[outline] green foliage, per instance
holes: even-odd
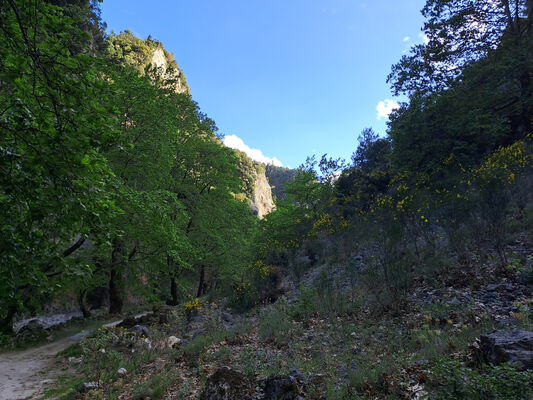
[[[265,172],[267,178],[272,189],[272,193],[276,200],[283,200],[286,196],[284,192],[287,183],[293,181],[297,173],[298,170],[284,167],[279,167],[269,163],[266,167]]]
[[[494,49],[502,45],[523,46],[532,29],[521,29],[521,22],[526,15],[526,0],[513,2],[507,1],[496,2],[482,1],[473,2],[468,0],[451,1],[441,0],[428,0],[421,13],[426,19],[423,29],[426,36],[427,43],[414,46],[409,55],[403,56],[399,63],[394,66],[388,80],[396,94],[403,92],[409,94],[434,92],[448,88],[460,77],[463,70],[471,64],[486,56]],[[517,63],[515,69],[523,66]]]
[[[168,297],[167,281],[172,280],[174,288],[183,288],[192,282],[202,294],[219,279],[233,283],[241,277],[243,269],[251,260],[251,249],[256,223],[246,204],[234,199],[242,186],[237,170],[235,152],[223,146],[217,135],[214,122],[201,113],[198,106],[185,91],[176,89],[176,79],[187,85],[172,56],[156,40],[135,38],[129,31],[106,39],[107,50],[99,57],[95,57],[104,34],[97,7],[89,2],[55,2],[64,9],[39,0],[28,5],[21,1],[7,2],[0,7],[2,23],[0,48],[2,113],[0,117],[0,171],[0,238],[0,327],[9,333],[15,312],[39,308],[43,298],[64,291],[76,291],[82,308],[85,295],[96,286],[109,286],[112,312],[120,312],[126,292],[147,296],[155,303]],[[149,66],[156,50],[162,50],[169,68],[166,72]],[[173,302],[180,294],[173,290]]]
[[[162,50],[167,66],[167,70],[161,72],[165,76],[174,80],[165,86],[182,93],[190,93],[183,71],[178,66],[173,54],[164,49],[162,43],[149,37],[144,40],[136,37],[128,30],[118,34],[112,33],[107,37],[105,53],[106,57],[132,67],[140,74],[144,73],[152,64],[155,50]]]
[[[276,304],[276,307],[270,311],[265,312],[260,318],[258,336],[261,341],[268,342],[272,342],[278,344],[278,345],[288,341],[291,337],[290,331],[292,326],[286,308],[282,305]]]
[[[228,299],[228,305],[229,309],[238,313],[242,313],[251,309],[257,305],[259,301],[259,295],[256,287],[249,282],[245,281],[245,282],[235,284],[232,289],[231,293]]]
[[[182,347],[182,349],[185,359],[189,365],[197,365],[199,359],[206,348],[210,346],[214,343],[219,342],[226,339],[231,339],[236,333],[232,331],[218,331],[208,335],[200,335],[196,336],[193,340]]]
[[[173,379],[172,372],[164,372],[150,376],[145,382],[139,383],[136,386],[133,390],[132,398],[136,400],[142,400],[146,398],[155,399],[155,400],[164,398],[164,394],[165,395]]]
[[[0,10],[2,22],[0,51],[2,84],[0,96],[3,107],[0,122],[0,150],[2,154],[0,165],[0,203],[2,210],[0,217],[0,260],[0,318],[10,319],[14,311],[28,305],[38,306],[40,294],[52,292],[62,284],[49,280],[74,267],[66,257],[71,253],[73,243],[80,242],[91,233],[99,237],[108,226],[108,219],[116,213],[117,209],[107,189],[113,175],[102,153],[103,148],[112,144],[116,128],[116,114],[107,101],[109,94],[108,84],[99,78],[100,62],[86,53],[71,53],[70,46],[84,47],[86,35],[78,28],[80,21],[63,17],[61,9],[37,0],[30,5],[14,2],[4,4]],[[90,274],[90,269],[83,265],[75,268],[75,274]]]
[[[530,376],[528,372],[521,372],[512,367],[506,365],[498,366],[486,366],[480,371],[465,367],[461,362],[453,360],[443,360],[433,365],[430,384],[436,389],[431,398],[446,400],[444,399],[501,400],[525,400],[531,398],[533,392],[529,384]]]

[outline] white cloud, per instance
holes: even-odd
[[[377,119],[388,118],[392,111],[400,107],[399,103],[393,100],[389,99],[385,99],[384,101],[380,101],[377,106],[376,108],[377,112]]]
[[[272,164],[281,167],[282,165],[281,161],[274,157],[270,158],[263,155],[262,151],[258,149],[253,149],[244,143],[242,139],[235,135],[230,135],[224,137],[224,144],[228,147],[239,150],[245,153],[252,159],[259,162],[266,164]]]
[[[405,38],[404,36],[403,42],[408,42],[410,39],[409,35],[408,37],[407,35]]]

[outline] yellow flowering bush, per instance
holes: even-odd
[[[189,320],[200,311],[201,311],[202,307],[199,298],[192,298],[191,300],[184,304],[184,312],[186,316]]]

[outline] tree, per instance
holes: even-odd
[[[458,1],[428,0],[422,14],[427,18],[424,29],[429,41],[425,44],[415,46],[410,56],[405,56],[393,69],[388,79],[396,93],[408,93],[410,101],[392,114],[388,130],[392,143],[394,160],[400,169],[419,170],[433,174],[433,180],[442,182],[448,179],[444,175],[457,172],[460,167],[465,168],[475,165],[500,146],[505,146],[524,138],[532,130],[531,120],[533,101],[530,77],[533,71],[533,37],[531,27],[531,2],[522,1]]]
[[[71,255],[81,248],[87,236],[103,233],[108,220],[116,211],[107,187],[113,176],[100,149],[109,144],[115,131],[116,115],[106,103],[109,92],[107,82],[101,79],[99,62],[84,52],[73,52],[72,47],[83,47],[86,43],[86,36],[79,28],[80,21],[64,16],[61,9],[41,1],[28,2],[9,0],[0,3],[0,126],[0,289],[0,324],[4,330],[10,331],[12,319],[16,311],[30,307],[38,307],[42,295],[56,290],[73,275],[90,274],[88,265],[72,263]]]
[[[379,138],[377,134],[370,128],[365,128],[362,132],[358,139],[359,144],[356,150],[352,156],[352,160],[353,166],[362,170],[363,172],[368,173],[372,171],[385,170],[389,168],[390,164],[387,159],[387,155],[391,152],[391,148],[390,141],[386,138]]]
[[[439,0],[428,0],[421,14],[427,19],[423,29],[427,39],[427,43],[416,45],[411,50],[411,54],[402,57],[399,63],[393,66],[391,74],[387,78],[395,94],[405,93],[411,96],[418,93],[423,95],[448,88],[455,80],[460,79],[462,72],[468,65],[485,57],[488,53],[504,44],[509,47],[510,52],[515,53],[529,49],[532,32],[531,25],[531,0],[527,6],[525,0],[503,0],[499,1],[485,0],[461,0],[457,1]],[[523,71],[529,58],[524,54],[524,58],[515,68]],[[525,88],[529,86],[529,82],[524,82]]]
[[[247,204],[238,202],[232,193],[241,193],[244,184],[239,178],[237,167],[238,160],[234,151],[224,146],[215,135],[216,129],[214,122],[199,112],[196,103],[176,103],[183,113],[183,126],[178,137],[179,145],[177,149],[173,171],[173,190],[184,203],[188,216],[188,221],[183,228],[191,244],[191,253],[183,256],[187,263],[198,276],[197,296],[204,294],[208,286],[208,274],[213,279],[219,272],[230,267],[237,270],[239,265],[245,261],[249,241],[253,235],[249,231],[255,227],[255,221],[251,214]],[[172,302],[178,301],[173,297]]]

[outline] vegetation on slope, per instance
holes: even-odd
[[[200,295],[222,275],[228,288],[248,259],[255,222],[246,204],[236,201],[232,193],[242,192],[235,153],[220,143],[214,122],[204,115],[187,93],[176,92],[167,82],[167,75],[151,68],[138,69],[146,62],[145,54],[137,66],[105,52],[101,53],[88,46],[93,42],[92,29],[82,30],[91,20],[100,33],[96,2],[83,13],[69,13],[44,1],[26,3],[14,1],[2,3],[1,87],[2,109],[0,148],[2,152],[0,200],[2,204],[1,224],[0,313],[2,331],[10,332],[15,313],[39,308],[44,299],[66,292],[75,296],[85,313],[89,312],[85,298],[96,287],[108,287],[110,312],[120,312],[126,295],[144,295],[156,302],[167,300],[175,304],[181,297],[192,293]],[[161,45],[152,41],[139,41],[126,34],[105,38],[107,44],[129,46],[139,42],[140,49]]]
[[[80,345],[80,373],[98,383],[85,397],[113,398],[123,394],[136,398],[198,397],[206,379],[219,365],[237,365],[250,381],[296,367],[309,377],[304,394],[310,398],[347,398],[526,399],[531,397],[530,375],[511,366],[488,364],[475,340],[497,326],[531,328],[531,228],[533,224],[533,148],[532,111],[533,3],[523,0],[513,2],[428,0],[424,9],[427,44],[418,45],[394,67],[389,79],[394,91],[408,95],[408,100],[392,115],[384,138],[367,128],[361,135],[349,166],[332,158],[309,159],[287,185],[275,212],[258,222],[237,194],[250,192],[249,173],[253,165],[237,170],[247,160],[221,145],[214,122],[201,113],[188,94],[174,92],[161,74],[139,61],[123,62],[95,50],[86,18],[39,0],[24,8],[22,0],[0,3],[2,20],[0,48],[2,114],[0,119],[1,183],[0,319],[7,332],[16,312],[35,308],[45,297],[62,292],[75,292],[83,309],[86,294],[99,285],[108,287],[111,312],[120,312],[126,294],[143,295],[156,305],[166,301],[174,307],[152,324],[149,341],[128,330],[102,330]],[[119,39],[123,58],[136,58],[127,46],[152,46],[125,35]],[[185,339],[181,349],[167,344],[172,335]],[[223,311],[223,307],[252,313],[238,318]],[[285,291],[289,300],[259,307],[277,299]],[[135,380],[125,379],[119,368],[125,368]],[[169,367],[179,363],[176,374]]]

